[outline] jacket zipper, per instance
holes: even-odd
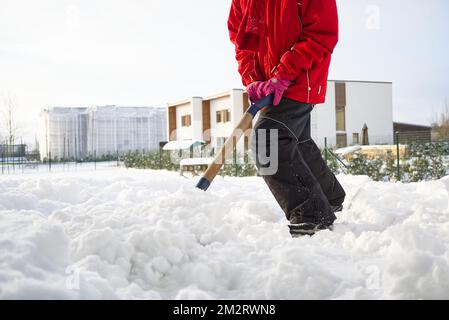
[[[252,70],[257,70],[257,62],[256,59],[258,59],[257,54],[258,53],[254,52],[253,57],[254,65],[254,69]],[[259,75],[257,75],[257,71],[256,71],[254,75],[254,77],[258,79],[259,77]],[[251,80],[254,82],[255,81],[251,75]]]
[[[309,70],[307,70],[307,97],[308,97],[307,100],[308,105],[310,102],[310,93],[312,89],[310,86],[310,83]]]
[[[307,79],[307,102],[309,105],[310,101],[310,93],[312,89],[310,86],[310,76],[309,71],[308,69],[306,73]],[[300,32],[302,36],[304,35],[303,24],[301,17],[299,7],[300,9],[301,3],[299,2],[297,2],[298,6],[298,14],[300,25]]]
[[[301,17],[299,8],[301,5],[302,4],[298,2],[297,5],[298,3],[298,15],[300,23],[300,29],[301,35],[304,35],[303,27],[303,23]]]

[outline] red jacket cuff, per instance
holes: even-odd
[[[242,79],[243,84],[245,87],[256,81],[264,81],[261,78],[251,74],[249,75],[245,75]]]

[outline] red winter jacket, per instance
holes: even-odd
[[[236,48],[236,57],[244,86],[256,81],[268,80],[272,77],[291,80],[295,83],[285,92],[284,97],[305,103],[318,104],[324,102],[327,88],[328,71],[333,50],[338,41],[338,18],[336,0],[233,0],[228,21],[228,26],[230,37]]]

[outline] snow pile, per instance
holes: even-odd
[[[116,298],[133,299],[306,299],[449,298],[449,179],[408,185],[372,182],[367,177],[339,176],[348,194],[345,209],[340,215],[334,232],[324,231],[312,238],[291,239],[282,213],[261,178],[218,178],[208,192],[193,189],[196,181],[186,179],[175,173],[116,169],[94,171],[8,176],[2,176],[0,182],[0,298],[112,299]]]

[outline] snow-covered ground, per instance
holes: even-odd
[[[205,299],[209,298],[240,299],[308,299],[449,298],[449,179],[408,185],[372,182],[366,177],[338,176],[348,193],[345,210],[340,215],[334,232],[324,231],[311,238],[291,239],[282,213],[260,178],[218,178],[207,193],[194,189],[195,181],[181,177],[176,173],[102,168],[96,171],[91,170],[0,176],[0,299],[26,298],[87,299],[99,298],[164,299]]]

